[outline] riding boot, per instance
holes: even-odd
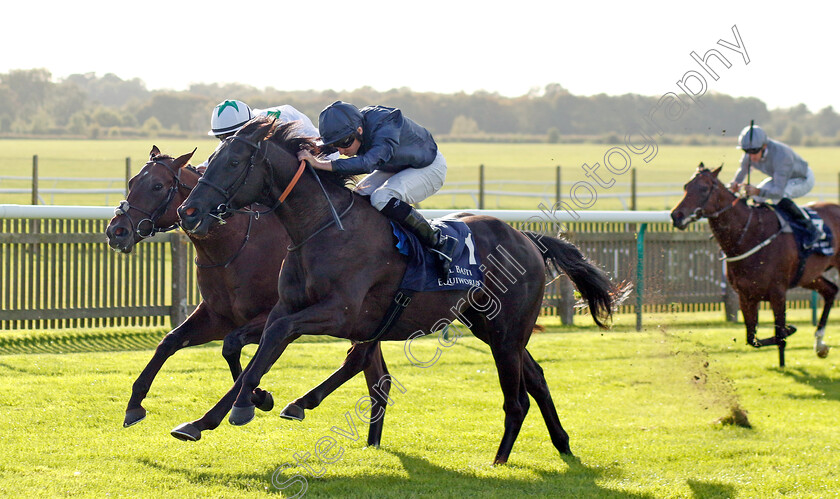
[[[789,198],[783,198],[775,203],[776,207],[791,215],[792,220],[799,221],[802,225],[806,227],[808,234],[808,238],[803,242],[803,246],[805,249],[809,249],[815,245],[824,235],[823,232],[814,225],[810,218],[806,217],[800,208]]]
[[[409,204],[392,198],[381,211],[387,217],[400,223],[416,235],[422,244],[428,248],[438,256],[438,269],[441,276],[444,280],[448,278],[458,240],[442,234],[439,228],[432,227],[428,221]]]

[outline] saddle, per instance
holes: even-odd
[[[390,330],[410,303],[415,292],[424,291],[459,290],[482,287],[483,283],[483,266],[475,249],[471,230],[464,222],[444,218],[430,220],[430,224],[440,229],[442,235],[454,238],[457,242],[448,278],[444,280],[439,277],[437,269],[437,255],[423,245],[415,234],[394,221],[390,221],[395,241],[395,246],[400,253],[408,257],[407,265],[401,284],[372,337],[356,343],[367,343],[377,341]]]
[[[483,281],[480,259],[476,252],[472,234],[468,226],[463,222],[452,219],[443,218],[430,220],[432,226],[440,229],[442,235],[454,238],[457,242],[449,275],[446,280],[440,278],[437,269],[437,255],[428,250],[411,231],[405,229],[397,223],[391,221],[396,247],[400,253],[408,257],[407,267],[400,288],[415,291],[461,290],[481,286]]]
[[[789,215],[783,210],[773,208],[769,205],[779,219],[783,233],[792,233],[796,241],[801,257],[806,257],[814,253],[830,256],[834,254],[834,250],[832,246],[832,234],[830,229],[824,222],[818,213],[810,207],[804,207],[800,206],[801,211],[808,217],[816,229],[821,230],[823,235],[811,248],[804,248],[804,242],[808,240],[810,235],[809,228],[800,221],[791,219]]]

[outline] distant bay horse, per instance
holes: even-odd
[[[253,390],[290,343],[302,335],[327,335],[366,342],[392,302],[406,268],[406,260],[394,246],[392,225],[370,203],[346,187],[337,175],[312,169],[296,159],[297,150],[313,146],[308,140],[292,137],[289,125],[278,126],[264,118],[255,118],[230,138],[226,139],[211,157],[204,177],[179,210],[184,229],[198,236],[206,232],[215,215],[256,202],[275,207],[274,214],[283,223],[294,244],[280,273],[280,298],[269,317],[256,354],[229,392],[201,418],[172,430],[177,438],[199,439],[202,431],[216,428],[230,411],[230,423],[243,426],[254,417]],[[611,316],[617,290],[603,271],[587,261],[575,246],[561,239],[518,231],[497,218],[460,214],[457,219],[470,226],[475,253],[486,266],[485,276],[494,275],[496,284],[468,290],[416,293],[399,320],[381,339],[403,341],[415,336],[417,331],[435,332],[457,318],[491,348],[504,397],[504,432],[494,463],[506,463],[530,405],[528,394],[535,397],[554,445],[561,454],[571,454],[568,437],[559,420],[541,368],[525,348],[540,312],[546,279],[546,266],[551,263],[569,275],[589,307],[594,321],[601,327]],[[333,380],[339,384],[357,373],[362,366],[347,370]],[[502,250],[509,258],[487,258]],[[344,229],[338,231],[337,217]]]
[[[783,232],[776,214],[766,205],[751,206],[728,190],[718,178],[722,166],[714,170],[706,169],[702,163],[685,186],[684,196],[671,213],[673,224],[677,229],[685,229],[692,221],[707,217],[714,236],[727,258],[727,278],[738,295],[745,323],[747,344],[756,347],[775,345],[779,347],[780,365],[784,366],[785,338],[796,331],[793,326],[786,324],[786,293],[788,289],[799,287],[818,291],[825,303],[815,334],[815,351],[820,358],[827,356],[829,347],[824,341],[825,328],[838,288],[822,275],[825,271],[840,264],[840,255],[837,251],[840,228],[840,205],[823,202],[810,205],[820,216],[832,232],[834,255],[811,254],[800,269],[800,253],[793,235]],[[759,303],[764,300],[769,301],[775,318],[775,333],[773,337],[760,340],[756,338]]]

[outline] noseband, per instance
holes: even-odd
[[[179,228],[177,223],[162,228],[156,227],[157,219],[165,213],[175,194],[178,188],[182,187],[188,190],[192,190],[192,187],[183,183],[180,178],[181,172],[180,168],[175,171],[167,164],[157,159],[152,159],[143,167],[155,164],[160,165],[166,168],[173,176],[174,181],[168,192],[166,197],[158,207],[151,212],[146,211],[141,208],[135,206],[131,206],[127,200],[122,200],[114,210],[115,216],[126,216],[135,233],[142,238],[147,238],[157,233],[167,232]],[[135,226],[129,212],[133,209],[145,215],[145,218],[140,219]],[[149,229],[144,231],[143,224],[148,222]]]

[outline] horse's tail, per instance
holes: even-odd
[[[612,318],[615,297],[622,293],[602,270],[590,263],[575,245],[562,239],[526,231],[522,231],[536,246],[541,253],[547,265],[551,264],[557,271],[567,274],[574,284],[589,308],[595,323],[602,328],[608,328],[605,322]]]

